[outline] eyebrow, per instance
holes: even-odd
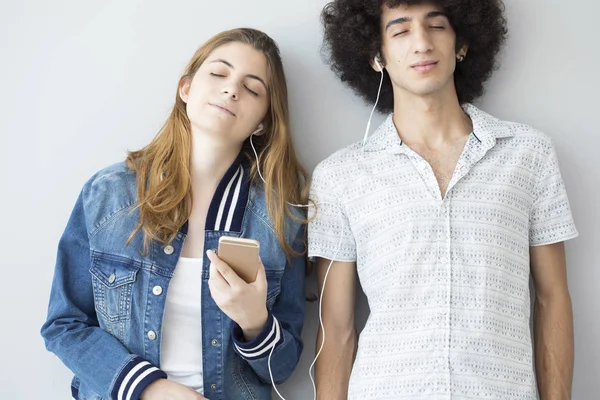
[[[412,17],[402,17],[395,19],[388,22],[385,29],[387,31],[390,27],[394,25],[401,24],[412,21]],[[448,15],[444,12],[440,11],[431,11],[425,15],[425,19],[431,19],[442,16],[448,19]]]
[[[264,80],[258,76],[251,74],[247,74],[246,77],[260,81],[268,91],[268,87]],[[229,62],[223,59],[217,59],[213,61],[210,62],[213,63],[222,63],[226,65],[232,69],[236,68]]]

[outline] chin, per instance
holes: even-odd
[[[216,120],[212,119],[208,120],[204,119],[192,120],[190,121],[193,128],[198,131],[217,134],[222,134],[228,132],[232,130],[231,124],[224,123],[226,121]]]
[[[446,84],[439,82],[429,82],[426,84],[410,87],[407,90],[415,95],[422,96],[429,96],[434,95],[438,93],[442,93],[445,90]]]

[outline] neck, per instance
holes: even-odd
[[[407,93],[394,97],[394,114],[393,121],[403,141],[407,144],[425,145],[432,148],[441,146],[445,143],[463,138],[472,132],[472,124],[470,119],[462,109],[453,86],[453,90],[429,96],[419,96]]]
[[[190,168],[192,184],[192,191],[195,198],[204,194],[212,196],[220,181],[227,170],[233,163],[241,150],[241,146],[236,146],[226,145],[220,142],[213,140],[209,135],[201,134],[194,132],[192,135],[192,150],[190,163]]]

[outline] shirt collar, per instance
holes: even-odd
[[[497,139],[502,138],[511,137],[516,134],[515,127],[511,124],[500,120],[488,114],[469,103],[464,103],[462,107],[466,114],[471,118],[473,126],[473,130],[472,134],[486,147],[493,147]],[[392,112],[368,139],[364,147],[364,151],[371,152],[384,151],[394,153],[404,153],[407,148],[403,143],[393,122],[393,114]]]

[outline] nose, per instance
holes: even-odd
[[[228,80],[223,86],[221,90],[222,94],[233,100],[238,100],[239,96],[239,84],[236,82],[232,80]]]
[[[433,50],[433,44],[429,30],[425,27],[421,26],[416,29],[413,37],[414,43],[413,41],[413,46],[415,53],[422,54],[426,53]]]

